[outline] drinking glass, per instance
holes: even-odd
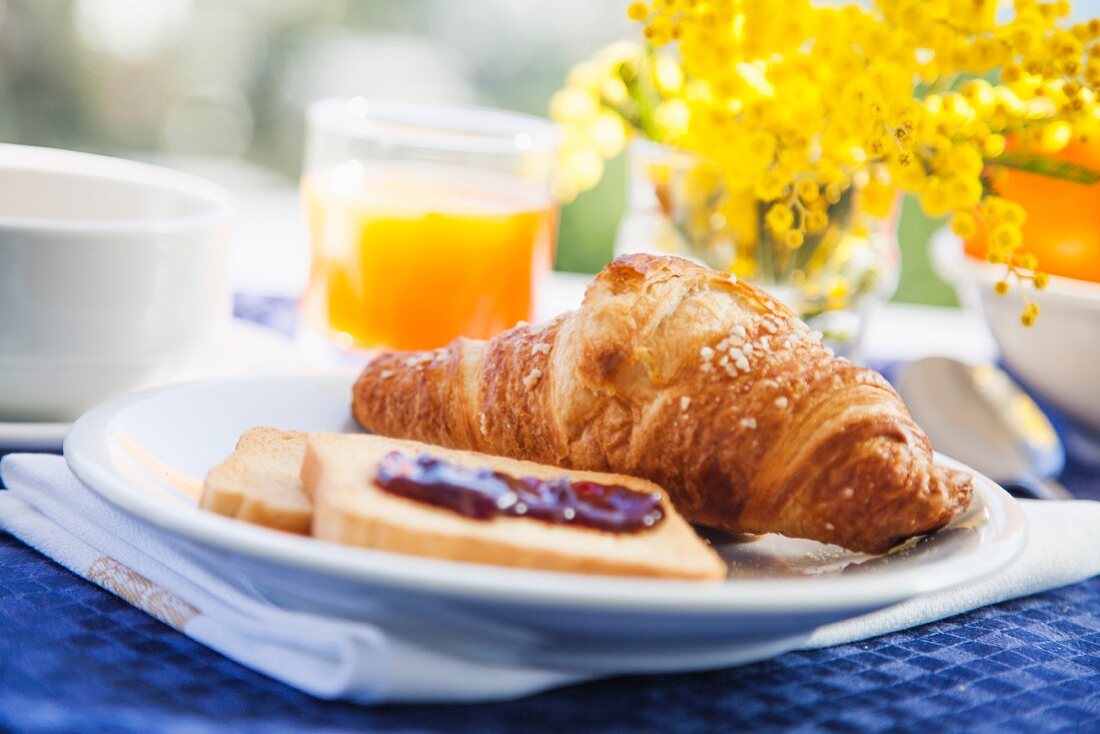
[[[345,349],[427,349],[439,347],[459,336],[486,339],[532,316],[536,286],[552,265],[558,213],[550,187],[559,132],[550,121],[511,112],[483,108],[354,98],[329,98],[311,104],[307,114],[308,138],[301,188],[312,251],[310,281],[302,304],[306,332]]]

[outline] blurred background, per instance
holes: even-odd
[[[302,151],[304,106],[318,97],[348,94],[480,104],[545,115],[548,101],[572,64],[613,40],[636,36],[637,28],[625,18],[625,2],[580,0],[480,0],[476,3],[439,0],[89,0],[0,0],[0,139],[10,142],[68,148],[151,160],[211,177],[235,191],[241,205],[234,256],[239,290],[296,292],[304,282],[308,258],[295,189]],[[621,159],[612,162],[600,186],[563,208],[557,268],[592,273],[610,259],[614,234],[624,203],[624,167]],[[931,274],[923,246],[936,226],[907,204],[902,217],[903,276],[896,300],[950,304],[954,294]],[[252,263],[278,261],[281,267],[254,268]],[[1095,3],[1079,2],[1078,13],[1087,14]]]

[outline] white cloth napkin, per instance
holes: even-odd
[[[574,672],[496,665],[467,660],[413,644],[371,625],[282,610],[255,596],[251,591],[209,571],[210,564],[172,538],[114,508],[80,483],[59,456],[11,455],[0,461],[0,477],[9,491],[0,492],[0,527],[64,566],[121,597],[201,643],[249,667],[316,696],[367,702],[485,701],[518,697],[587,677]],[[1019,561],[995,576],[954,590],[927,595],[859,618],[820,628],[804,647],[822,647],[862,639],[932,621],[997,602],[1069,584],[1100,573],[1100,502],[1023,502],[1030,524],[1028,545]]]

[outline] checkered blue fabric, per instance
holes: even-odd
[[[816,731],[976,732],[1035,731],[1100,732],[1100,578],[873,640],[816,651],[792,653],[764,662],[716,672],[619,678],[576,685],[513,702],[481,705],[366,708],[316,700],[242,667],[201,646],[41,556],[9,536],[0,534],[0,730],[35,732],[127,732],[223,730],[249,732],[327,731],[436,732],[623,732]],[[266,299],[239,299],[238,314],[291,330],[291,303]],[[1071,464],[1061,479],[1079,496],[1100,499],[1100,475]]]

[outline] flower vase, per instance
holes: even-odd
[[[817,208],[828,216],[828,224],[795,246],[775,234],[764,219],[770,203],[760,201],[749,191],[739,193],[722,190],[710,165],[689,152],[638,138],[628,146],[628,206],[616,235],[615,254],[640,251],[684,256],[718,270],[728,270],[773,294],[819,332],[838,355],[858,360],[861,341],[870,312],[896,292],[900,264],[897,230],[900,201],[872,202],[864,191],[868,178],[856,178],[831,201],[822,201]]]

